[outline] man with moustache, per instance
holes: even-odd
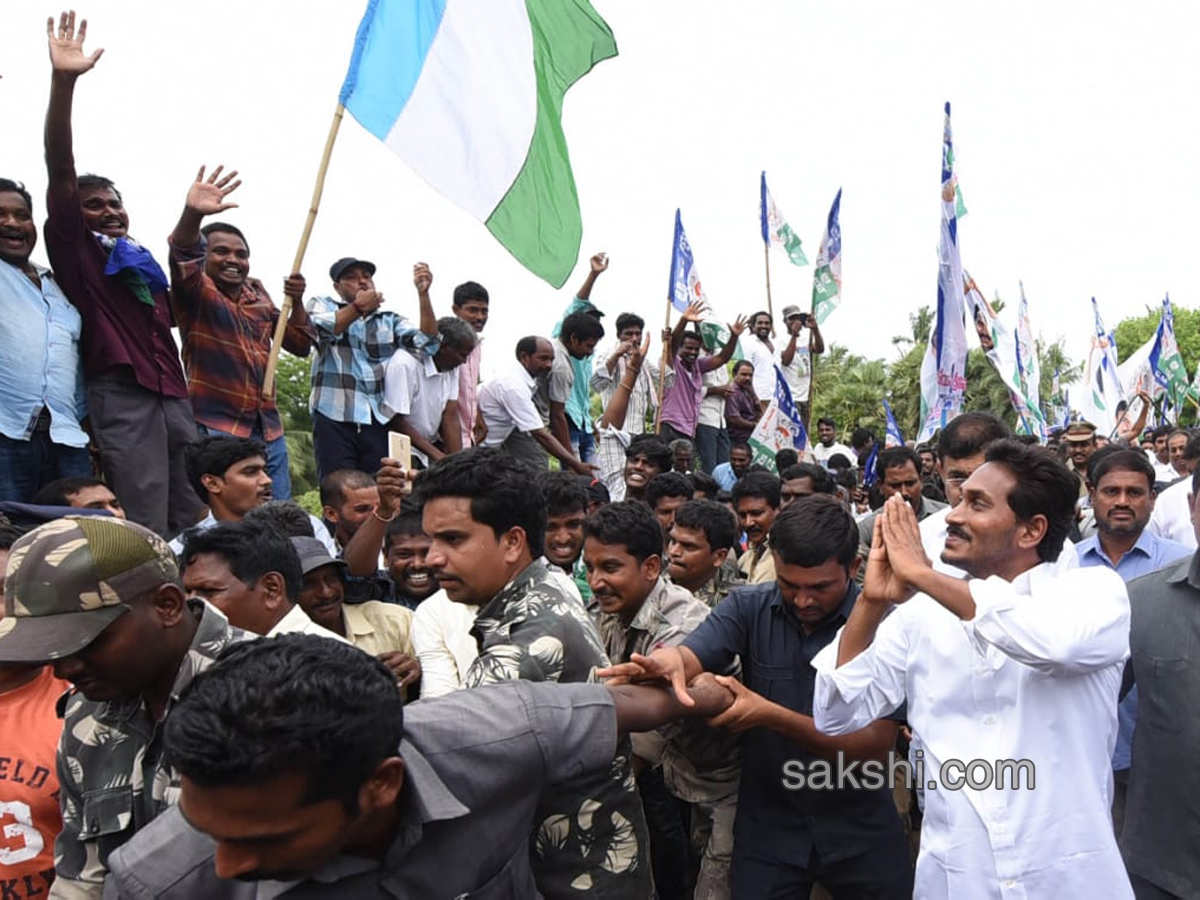
[[[54,520],[15,541],[7,565],[4,619],[0,620],[0,662],[51,662],[56,676],[74,683],[75,691],[59,702],[64,723],[58,761],[64,827],[56,842],[54,897],[93,900],[101,898],[108,856],[175,801],[180,782],[164,759],[161,730],[177,699],[197,673],[205,669],[228,643],[248,638],[202,599],[185,599],[175,555],[159,537],[137,524],[112,517],[94,516]]]
[[[746,475],[734,484],[731,500],[740,525],[747,538],[749,547],[738,560],[739,568],[750,584],[759,584],[775,580],[775,558],[769,545],[769,535],[779,511],[781,502],[780,481],[776,476],[763,472],[755,472]]]
[[[83,324],[78,310],[71,305],[49,270],[33,264],[30,258],[37,241],[31,197],[22,184],[0,177],[0,313],[6,326],[0,333],[0,501],[31,502],[40,489],[60,478],[91,476],[91,465],[87,449],[88,437],[80,425],[86,417],[86,400],[79,346]]]
[[[1014,761],[1015,769],[994,768],[984,789],[926,790],[921,852],[917,862],[916,895],[931,900],[965,897],[1133,896],[1114,838],[1111,817],[1111,753],[1117,730],[1117,698],[1129,649],[1129,599],[1120,577],[1102,567],[1066,570],[1053,564],[1073,524],[1077,494],[1075,475],[1046,450],[1009,440],[988,445],[984,463],[963,483],[961,500],[946,517],[949,530],[942,559],[966,572],[968,579],[941,574],[928,563],[912,507],[897,495],[889,499],[878,517],[863,591],[838,638],[817,656],[814,721],[824,735],[846,734],[907,703],[907,719],[920,739],[926,773],[935,773],[944,787],[975,785],[978,779],[956,780],[978,761]]]

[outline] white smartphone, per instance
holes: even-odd
[[[411,493],[412,489],[411,477],[412,467],[411,437],[405,434],[396,432],[389,432],[389,456],[399,461],[401,466],[410,477],[405,486],[404,493]]]

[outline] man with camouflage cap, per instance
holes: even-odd
[[[0,622],[0,662],[51,662],[58,677],[71,681],[75,689],[59,702],[64,728],[57,759],[63,826],[55,847],[56,879],[50,896],[58,898],[101,898],[108,856],[177,798],[178,782],[163,760],[162,725],[176,698],[228,643],[247,637],[201,600],[186,600],[174,556],[162,538],[132,522],[106,517],[70,517],[49,522],[19,539],[11,548],[5,581],[5,616]]]

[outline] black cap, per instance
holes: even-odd
[[[330,269],[330,276],[333,281],[339,280],[346,270],[352,267],[359,266],[367,270],[368,274],[373,276],[376,271],[376,266],[371,262],[350,257],[344,257],[335,262]]]

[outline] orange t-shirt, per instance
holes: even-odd
[[[0,897],[44,898],[54,877],[54,841],[61,828],[59,793],[55,761],[62,723],[55,713],[56,701],[70,686],[68,682],[55,678],[51,666],[46,666],[32,681],[17,688],[0,694]]]

